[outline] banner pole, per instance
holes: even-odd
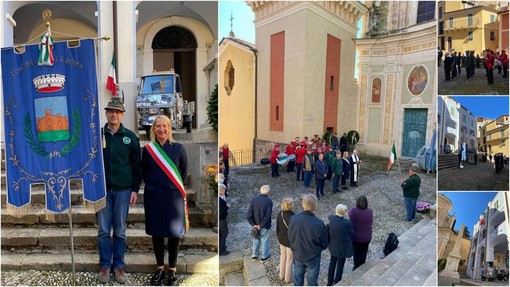
[[[398,146],[394,145],[395,142],[393,140],[393,145],[395,146],[395,152],[396,152],[395,156],[397,157],[397,161],[399,169],[399,175],[400,179],[402,179],[402,175],[400,161],[399,162],[400,156],[398,156],[398,152],[397,147]]]
[[[71,255],[72,267],[73,281],[75,285],[76,283],[76,270],[74,254],[74,239],[73,235],[72,216],[72,203],[69,208],[68,214],[69,220],[70,239],[71,243]]]

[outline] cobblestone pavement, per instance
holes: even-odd
[[[476,191],[505,191],[509,189],[509,176],[508,165],[505,165],[504,169],[499,173],[495,173],[494,164],[488,162],[484,163],[478,162],[478,165],[464,164],[464,169],[455,168],[438,171],[438,191],[465,191],[469,190]]]
[[[326,197],[320,200],[315,214],[326,223],[328,215],[334,214],[336,205],[340,203],[347,205],[349,208],[355,206],[355,200],[358,195],[363,193],[367,196],[370,208],[374,209],[374,216],[373,237],[369,249],[368,257],[374,256],[378,251],[382,250],[389,232],[394,232],[398,235],[402,234],[415,223],[404,222],[405,212],[398,173],[398,166],[395,164],[390,172],[386,172],[388,158],[374,157],[359,155],[362,162],[360,174],[359,187],[353,188],[338,194],[332,194],[332,182],[327,179],[325,187]],[[228,201],[230,205],[228,220],[229,228],[229,234],[227,238],[227,248],[232,251],[242,251],[244,255],[251,256],[251,247],[250,226],[246,219],[246,214],[252,198],[258,195],[260,186],[269,183],[271,190],[269,196],[274,202],[270,239],[271,259],[264,263],[266,271],[272,285],[285,285],[279,278],[279,244],[275,233],[276,223],[276,216],[280,210],[281,200],[285,197],[290,197],[294,199],[294,213],[302,212],[300,201],[301,196],[312,190],[315,195],[315,189],[306,191],[302,182],[296,182],[296,173],[286,173],[284,167],[280,167],[280,177],[270,178],[270,167],[267,166],[251,174],[240,174],[239,170],[231,169]],[[436,174],[419,174],[422,179],[420,201],[436,202]],[[329,260],[329,251],[325,250],[322,254],[319,281],[319,285],[326,285]],[[413,162],[401,160],[402,168],[402,176],[405,180],[408,176],[408,168]],[[350,273],[353,265],[352,257],[345,263],[344,274]],[[312,180],[312,188],[315,186]]]
[[[440,65],[442,66],[438,68],[438,95],[508,95],[509,91],[509,78],[502,78],[502,74],[498,74],[497,68],[494,71],[494,84],[488,86],[484,68],[475,69],[475,75],[469,79],[466,78],[466,73],[465,68],[461,68],[461,74],[454,78],[448,81],[445,81],[445,76],[443,64]]]
[[[76,282],[73,282],[72,272],[56,271],[39,271],[32,270],[28,271],[1,271],[1,286],[17,286],[21,285],[26,286],[109,286],[149,286],[150,279],[153,274],[130,273],[126,273],[128,280],[125,284],[119,284],[115,282],[113,275],[111,275],[111,281],[107,284],[100,284],[97,280],[97,273],[93,272],[76,272]],[[210,274],[177,274],[179,281],[179,286],[219,286],[218,275]]]

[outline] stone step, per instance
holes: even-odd
[[[425,237],[432,232],[435,227],[430,218],[426,218],[421,220],[404,233],[399,236],[399,245],[397,249],[383,259],[379,257],[382,253],[382,250],[378,252],[357,269],[350,273],[345,275],[337,285],[344,286],[364,286],[369,285],[376,280],[403,256]],[[433,241],[435,243],[435,236]]]
[[[36,225],[53,226],[68,226],[69,222],[68,217],[68,213],[54,214],[55,222],[48,220],[47,216],[48,212],[43,208],[35,208],[35,207],[30,210],[28,214],[19,218],[12,215],[8,214],[5,208],[2,208],[1,215],[2,228],[8,227],[21,226],[27,227]],[[208,227],[212,227],[214,224],[214,219],[211,210],[202,210],[196,207],[189,208],[189,219],[191,228]],[[94,226],[96,223],[96,216],[93,210],[79,206],[72,206],[72,214],[73,226],[79,227]],[[129,207],[129,212],[127,222],[129,224],[143,223],[145,221],[144,208],[139,206]]]
[[[225,275],[224,284],[224,286],[246,286],[246,284],[244,280],[244,277],[242,272],[230,272]]]
[[[70,250],[65,252],[21,254],[2,252],[2,259],[1,266],[2,270],[8,270],[25,271],[29,270],[52,271],[61,271],[65,270],[72,271],[72,263]],[[199,273],[218,274],[218,257],[217,253],[209,252],[198,250],[186,250],[179,253],[177,264],[177,273]],[[135,253],[126,252],[125,257],[125,270],[129,273],[133,272],[140,273],[153,273],[156,267],[156,261],[153,252]],[[83,272],[98,272],[100,269],[98,252],[75,252],[74,260],[75,260],[76,271]],[[168,262],[167,254],[165,254],[165,262]]]
[[[224,256],[220,256],[220,262],[219,271],[220,279],[224,277],[226,273],[237,272],[242,272],[243,268],[243,255],[241,251],[235,251],[237,252],[232,252],[228,255]]]
[[[38,204],[45,205],[46,199],[46,195],[41,183],[41,185],[36,186],[38,187],[32,189],[30,199],[32,204]],[[79,205],[83,204],[83,193],[81,189],[75,188],[74,190],[71,186],[70,196],[71,194],[71,205]],[[189,188],[187,190],[186,188],[188,207],[195,207],[196,195],[196,190]],[[144,191],[143,186],[138,193],[137,205],[143,206],[144,200]],[[1,197],[1,201],[2,207],[5,207],[7,199],[7,194],[5,190],[2,190]]]
[[[427,279],[423,285],[424,286],[436,286],[438,285],[437,270],[436,268],[433,273],[431,273],[429,277]]]
[[[421,253],[423,253],[422,257],[418,259],[412,267],[405,273],[403,277],[394,284],[396,286],[405,286],[424,285],[431,275],[436,273],[433,271],[437,270],[437,262],[436,258],[437,254],[435,242],[434,242],[433,246],[429,246],[427,251]]]
[[[404,254],[391,266],[382,274],[378,275],[378,279],[373,281],[371,285],[386,286],[394,286],[402,278],[411,279],[408,285],[418,285],[413,281],[416,277],[421,285],[428,277],[432,271],[429,272],[427,268],[428,258],[423,255],[425,254],[435,259],[435,252],[436,254],[435,245],[436,244],[435,237],[435,230],[431,230],[431,234],[429,234],[423,238],[405,254]],[[414,266],[418,263],[425,273],[425,277],[414,276],[410,278],[404,275],[412,270],[412,266]],[[435,260],[432,261],[432,270],[434,270]],[[434,240],[430,240],[432,233],[434,236]],[[430,250],[434,253],[429,254]]]
[[[244,280],[247,286],[269,286],[271,285],[266,273],[264,265],[259,260],[253,262],[249,256],[243,256],[243,270]]]
[[[49,228],[2,228],[1,241],[2,249],[7,250],[50,250],[54,251],[59,250],[68,250],[70,247],[70,233],[69,228],[61,228],[51,227]],[[214,233],[211,228],[191,228],[185,236],[180,246],[181,249],[200,249],[213,252],[217,251],[217,233]],[[140,228],[126,228],[126,234],[128,241],[128,251],[148,251],[152,250],[152,241],[151,236],[147,235],[143,226]],[[73,233],[75,250],[79,251],[84,250],[97,250],[97,228],[73,228]]]

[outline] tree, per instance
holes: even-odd
[[[216,84],[209,98],[207,107],[208,123],[210,124],[214,131],[218,132],[218,85]]]

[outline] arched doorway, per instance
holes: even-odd
[[[196,102],[196,58],[197,40],[191,31],[179,26],[170,26],[162,29],[154,36],[151,47],[153,50],[153,69],[157,71],[167,71],[174,67],[176,73],[180,75],[182,83],[183,99],[189,102]],[[196,117],[193,117],[193,128],[196,128]]]

